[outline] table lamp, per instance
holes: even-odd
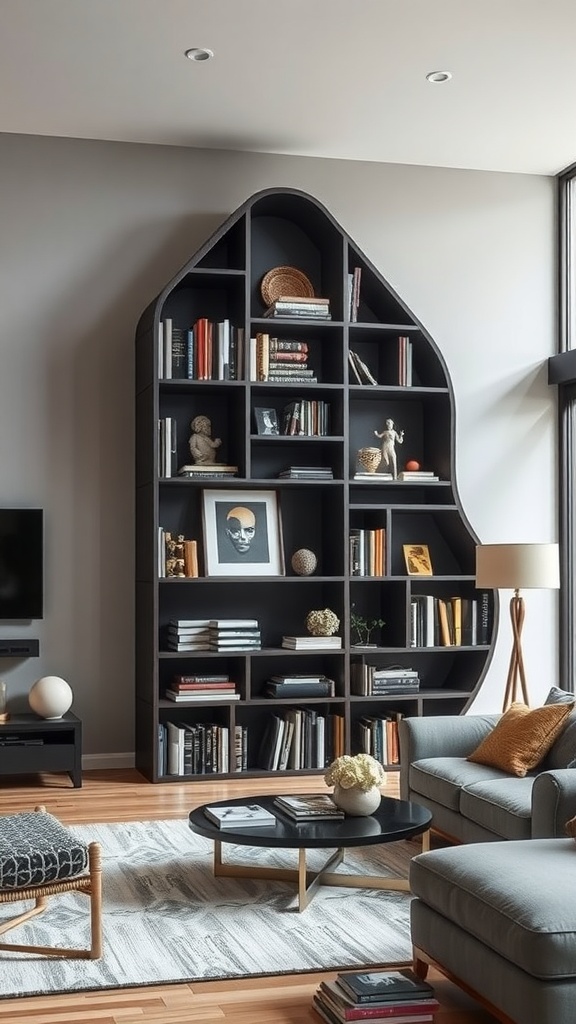
[[[518,699],[519,683],[524,704],[529,705],[521,642],[521,637],[525,614],[524,600],[519,591],[526,589],[558,589],[560,585],[559,570],[559,549],[557,544],[536,543],[516,544],[489,544],[476,546],[476,587],[486,589],[512,589],[514,593],[510,602],[510,612],[513,635],[513,643],[502,711],[506,711],[510,704]]]

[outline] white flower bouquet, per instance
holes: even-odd
[[[375,786],[380,786],[385,780],[385,773],[382,765],[370,755],[361,753],[353,756],[344,755],[335,759],[326,770],[324,778],[327,785],[337,785],[344,789],[357,788],[367,792]]]

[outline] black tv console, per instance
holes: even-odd
[[[32,713],[12,714],[7,722],[0,724],[0,776],[12,774],[29,774],[39,772],[67,772],[75,788],[82,787],[82,770],[81,766],[82,746],[82,722],[73,714],[69,712],[60,719],[54,720],[45,720]]]

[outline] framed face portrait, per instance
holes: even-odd
[[[274,408],[255,407],[254,411],[258,435],[279,435],[279,428],[277,412]]]
[[[408,575],[429,576],[433,575],[432,566],[428,546],[421,544],[403,544],[403,550],[407,573]]]
[[[281,576],[285,574],[280,514],[277,491],[257,491],[203,490],[203,521],[205,568],[206,576]]]

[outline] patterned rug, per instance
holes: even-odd
[[[102,844],[104,892],[104,957],[98,961],[74,961],[0,951],[0,993],[3,997],[275,974],[324,970],[410,960],[409,894],[382,891],[322,887],[303,914],[296,910],[295,884],[250,879],[212,878],[212,843],[190,832],[186,819],[132,823],[77,826],[73,829],[84,841],[97,840]],[[84,895],[68,894],[52,899],[43,915],[13,931],[6,941],[72,945],[88,942],[88,901]],[[341,872],[406,876],[409,858],[420,849],[417,843],[403,842],[347,852]],[[297,852],[225,845],[223,858],[256,865],[296,867]],[[309,851],[309,867],[316,868],[326,859],[327,851]],[[14,904],[0,907],[0,921],[14,914]]]

